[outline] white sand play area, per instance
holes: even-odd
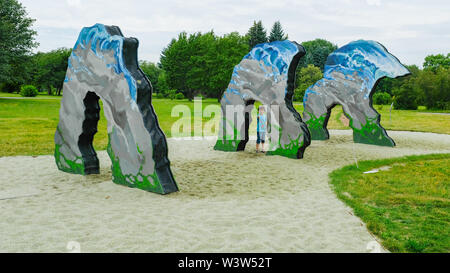
[[[332,170],[355,162],[354,155],[360,160],[394,157],[417,154],[450,152],[450,135],[406,132],[388,132],[398,145],[393,148],[352,143],[351,131],[330,131],[330,141],[314,141],[306,150],[304,159],[296,160],[278,156],[267,156],[255,153],[254,142],[250,141],[245,152],[219,152],[212,149],[215,141],[193,141],[169,139],[169,157],[172,163],[172,170],[180,188],[179,192],[164,196],[114,184],[111,180],[110,161],[105,151],[98,152],[101,163],[101,174],[88,176],[74,175],[58,171],[52,156],[21,156],[0,158],[0,252],[67,252],[67,244],[71,241],[79,242],[81,252],[368,252],[367,246],[373,246],[374,239],[360,219],[353,215],[352,210],[337,199],[328,182],[328,175]]]

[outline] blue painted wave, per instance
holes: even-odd
[[[405,75],[410,72],[400,63],[398,59],[387,51],[386,48],[379,43],[374,41],[359,40],[350,43],[334,51],[327,59],[326,66],[325,64],[324,78],[332,78],[331,73],[337,70],[341,72],[345,75],[352,75],[355,71],[365,82],[366,88],[370,91],[377,80],[383,77],[389,77],[393,78]]]
[[[409,74],[407,68],[402,65],[398,59],[387,51],[386,48],[379,43],[374,41],[358,40],[350,43],[338,49],[328,56],[324,71],[324,78],[312,86],[305,91],[304,103],[307,99],[309,94],[314,92],[310,89],[314,86],[320,86],[325,83],[324,79],[329,80],[335,80],[333,77],[333,72],[339,72],[345,75],[349,79],[355,76],[361,79],[363,83],[360,91],[366,92],[365,97],[368,98],[371,90],[378,79],[385,77],[395,78],[401,76]]]
[[[264,43],[256,45],[248,54],[243,57],[243,59],[255,60],[261,63],[259,65],[264,73],[265,78],[273,80],[276,83],[282,79],[287,79],[287,75],[290,64],[293,58],[299,51],[297,45],[287,40],[282,41],[276,41],[269,43]],[[243,83],[239,81],[239,71],[246,70],[239,64],[235,66],[230,83],[239,86]],[[240,95],[239,91],[229,86],[226,91],[228,93],[232,93]]]
[[[282,41],[276,41],[269,43],[264,43],[256,45],[243,59],[249,59],[256,60],[262,62],[260,64],[264,71],[267,71],[266,67],[271,67],[273,71],[272,73],[267,73],[265,77],[273,77],[276,83],[281,75],[287,75],[288,69],[293,57],[297,54],[299,50],[297,46],[293,43],[287,40]]]
[[[79,47],[84,50],[91,50],[96,56],[104,61],[107,68],[111,68],[112,67],[117,74],[123,74],[128,83],[131,97],[136,102],[137,90],[136,82],[129,71],[126,68],[123,59],[123,43],[124,37],[116,35],[110,35],[103,24],[96,24],[91,27],[86,27],[82,29],[72,51],[71,58],[77,59],[82,64],[83,60],[78,56],[76,55],[75,50]],[[109,63],[103,56],[103,51],[110,51],[114,50],[115,62]],[[91,73],[87,66],[83,66],[79,69],[75,70],[72,65],[69,57],[69,68],[73,70],[76,73],[83,71]],[[72,80],[66,78],[66,81]]]

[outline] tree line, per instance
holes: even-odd
[[[450,52],[446,55],[441,54],[433,55],[428,55],[425,59],[423,65],[423,70],[415,65],[406,65],[411,75],[395,79],[387,78],[382,79],[378,84],[376,88],[376,93],[374,96],[374,103],[379,104],[382,102],[385,104],[393,102],[395,109],[416,110],[419,105],[428,107],[426,109],[433,109],[450,110]],[[383,101],[382,97],[386,98]]]
[[[159,64],[140,60],[140,66],[151,82],[155,93],[159,97],[191,99],[195,96],[199,96],[220,99],[229,82],[234,67],[256,44],[288,39],[288,35],[279,21],[275,22],[269,32],[264,27],[262,21],[255,21],[244,36],[235,31],[224,35],[216,35],[213,30],[203,33],[198,32],[190,34],[182,32],[162,50]],[[46,52],[31,53],[38,44],[35,40],[36,33],[32,28],[34,20],[28,16],[23,6],[16,0],[0,0],[0,90],[8,92],[18,92],[25,85],[29,91],[31,85],[40,91],[52,95],[61,95],[61,93],[71,49],[62,48]],[[385,78],[378,83],[374,97],[374,104],[387,104],[393,101],[396,109],[417,109],[417,105],[424,105],[429,109],[450,109],[450,54],[427,55],[421,70],[416,66],[407,66],[412,75],[398,79]],[[300,60],[297,70],[294,100],[302,101],[306,89],[322,77],[327,56],[339,47],[335,44],[324,39],[316,39],[302,43],[308,53]]]
[[[242,35],[236,32],[219,36],[213,32],[188,34],[184,32],[180,33],[177,38],[172,39],[168,46],[164,48],[161,54],[160,63],[156,65],[146,62],[141,62],[141,68],[149,77],[153,84],[158,96],[174,98],[176,96],[185,97],[191,99],[197,95],[220,99],[229,82],[234,66],[239,63],[246,54],[257,44],[281,40],[285,40],[289,37],[284,31],[279,21],[274,23],[268,36],[261,21],[255,21],[246,34]],[[297,69],[296,89],[294,99],[299,100],[303,99],[304,90],[310,85],[322,77],[322,73],[328,55],[336,49],[337,45],[323,39],[318,39],[302,43],[308,53],[301,60]]]

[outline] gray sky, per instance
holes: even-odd
[[[47,51],[61,47],[72,47],[75,42],[82,27],[100,23],[119,26],[126,37],[137,37],[140,41],[139,58],[157,63],[162,49],[183,30],[189,33],[200,31],[205,32],[213,29],[219,36],[236,30],[244,35],[255,20],[261,20],[269,33],[272,23],[279,20],[290,39],[299,42],[320,38],[324,38],[340,46],[357,39],[367,39],[379,41],[404,64],[414,64],[422,66],[424,57],[430,54],[450,53],[450,0],[444,0],[321,0],[300,0],[296,1],[278,0],[265,1],[243,0],[204,1],[198,0],[152,1],[130,0],[126,1],[108,0],[19,0],[26,8],[31,17],[37,19],[34,26],[38,33],[39,51]]]

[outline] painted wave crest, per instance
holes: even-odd
[[[265,78],[273,80],[276,83],[287,78],[289,66],[293,58],[299,51],[297,45],[287,39],[283,41],[276,41],[269,43],[264,43],[256,45],[248,54],[243,57],[243,61],[245,59],[258,61],[261,69],[264,73]],[[238,90],[230,86],[232,84],[236,86],[241,86],[239,71],[248,70],[239,64],[234,67],[232,78],[226,92],[241,95]]]
[[[82,66],[79,70],[75,70],[71,63],[71,58],[78,60],[82,65],[83,61],[80,57],[76,55],[75,50],[79,47],[83,50],[91,50],[98,58],[102,59],[106,66],[106,68],[113,68],[116,74],[123,74],[129,86],[130,94],[132,100],[136,101],[137,89],[136,81],[126,67],[123,58],[123,45],[124,37],[117,35],[110,35],[103,24],[96,24],[91,27],[84,27],[81,31],[77,40],[73,48],[72,54],[69,58],[69,68],[75,73],[82,71],[92,73],[87,66]],[[103,52],[113,50],[115,62],[109,63],[103,55]],[[66,78],[65,81],[70,81],[71,79]]]
[[[339,71],[345,75],[350,75],[356,72],[358,76],[362,78],[365,83],[364,88],[370,92],[371,89],[377,80],[385,76],[393,78],[405,75],[410,72],[402,65],[398,59],[387,51],[386,48],[379,43],[374,41],[359,40],[350,43],[334,51],[327,59],[324,74],[324,78],[332,79],[331,73],[335,71]]]
[[[282,41],[276,41],[269,43],[264,43],[256,45],[243,59],[249,59],[259,61],[263,71],[267,71],[264,66],[268,67],[272,67],[273,73],[267,73],[266,77],[270,78],[272,76],[276,83],[280,80],[280,76],[287,75],[290,63],[293,57],[297,54],[299,50],[297,46],[293,43],[287,40]]]
[[[366,92],[365,97],[368,98],[371,91],[377,80],[383,77],[395,78],[401,76],[409,74],[408,69],[402,65],[398,59],[387,51],[385,47],[376,41],[358,40],[350,43],[336,50],[328,56],[324,71],[324,77],[316,83],[308,88],[305,93],[304,102],[307,101],[308,94],[316,93],[311,89],[315,86],[320,86],[326,82],[323,80],[335,80],[332,73],[337,72],[344,74],[349,79],[356,74],[363,82],[360,91]]]

